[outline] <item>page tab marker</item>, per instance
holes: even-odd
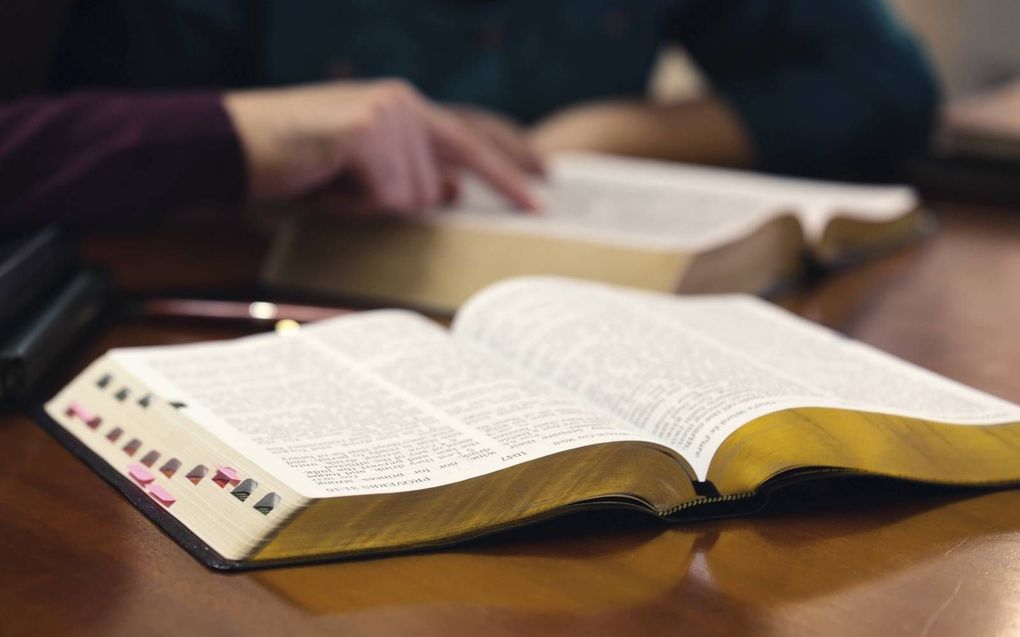
[[[231,467],[216,465],[216,472],[212,479],[217,485],[223,488],[227,485],[235,486],[239,484],[240,480],[237,470]]]
[[[149,494],[161,504],[166,507],[169,507],[176,502],[176,498],[163,487],[157,484],[152,484],[149,489]]]
[[[145,466],[135,463],[131,463],[128,468],[128,472],[132,478],[142,485],[146,485],[154,481],[154,477]]]
[[[152,467],[155,462],[159,459],[161,454],[157,451],[151,450],[145,454],[141,460],[142,464],[148,467]]]
[[[206,475],[208,471],[207,467],[203,465],[196,465],[193,469],[186,474],[186,478],[194,484],[197,485]]]
[[[281,501],[281,497],[274,492],[271,492],[266,495],[255,504],[253,508],[254,508],[264,515],[268,515]]]
[[[171,478],[181,467],[181,461],[175,458],[171,458],[160,468],[160,472],[164,474],[167,478]]]
[[[69,417],[75,417],[81,420],[91,428],[95,429],[101,423],[101,419],[79,403],[77,402],[72,402],[66,410],[65,414]]]
[[[258,487],[258,483],[250,478],[243,481],[231,491],[232,495],[241,501],[245,501]]]

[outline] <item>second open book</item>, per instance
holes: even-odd
[[[350,220],[317,218],[293,220],[279,233],[263,273],[265,282],[276,288],[350,299],[362,299],[451,313],[474,292],[498,280],[519,275],[564,275],[666,292],[768,292],[801,276],[811,262],[829,266],[856,260],[924,234],[931,221],[920,212],[916,192],[905,186],[868,186],[770,176],[748,172],[592,154],[562,154],[551,159],[548,179],[533,185],[547,204],[540,215],[526,215],[513,210],[478,182],[467,180],[457,206],[407,219]]]
[[[999,484],[1020,480],[1020,407],[922,370],[748,296],[676,297],[558,278],[522,278],[499,283],[474,296],[460,311],[450,331],[410,311],[385,310],[355,314],[302,328],[295,333],[260,335],[225,342],[115,350],[100,358],[45,406],[61,436],[78,440],[94,467],[112,476],[188,533],[195,554],[208,563],[237,566],[442,545],[585,506],[633,507],[667,519],[746,512],[767,485],[821,471],[841,470],[950,484]]]

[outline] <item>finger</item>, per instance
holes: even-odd
[[[350,167],[355,186],[354,190],[362,197],[359,208],[390,212],[405,211],[410,208],[413,196],[410,184],[410,173],[402,147],[403,137],[396,129],[395,121],[386,110],[374,124],[370,133],[360,140],[360,147],[353,154],[354,159]]]
[[[440,172],[441,198],[441,202],[445,205],[453,204],[460,197],[460,186],[458,176],[456,171],[447,166],[441,168]]]
[[[539,176],[545,176],[546,168],[543,160],[533,147],[530,141],[522,130],[496,117],[487,116],[467,111],[462,114],[466,121],[478,131],[487,137],[501,150],[505,153],[520,167],[527,172]]]
[[[405,119],[409,115],[398,105],[392,105],[385,114],[380,125],[381,138],[378,154],[374,157],[372,166],[376,181],[381,206],[389,210],[404,213],[415,212],[417,205],[413,162],[408,152],[411,141]]]
[[[401,118],[401,123],[405,140],[404,153],[408,166],[411,184],[413,188],[415,212],[425,212],[439,203],[441,194],[438,161],[432,148],[426,126],[415,112],[405,112]]]
[[[438,152],[453,163],[473,171],[493,188],[515,204],[528,211],[538,211],[541,207],[541,202],[530,190],[525,173],[499,151],[493,149],[462,124],[442,113],[426,107],[425,113],[432,136],[436,143]]]
[[[384,162],[380,162],[374,157],[364,157],[352,167],[351,173],[354,184],[343,197],[338,196],[322,197],[323,201],[349,201],[359,213],[367,211],[384,212],[390,209],[390,202],[391,198],[387,193],[387,187],[391,180],[386,176],[385,167],[381,166]]]
[[[504,150],[525,170],[532,175],[543,177],[547,176],[547,168],[544,160],[533,147],[529,139],[518,131],[497,125],[492,132],[493,136]]]

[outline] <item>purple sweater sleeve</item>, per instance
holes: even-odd
[[[207,202],[228,203],[240,201],[245,187],[244,161],[240,144],[218,93],[145,94],[83,93],[60,97],[32,97],[0,105],[0,231],[28,228],[54,221],[78,228],[144,220],[175,206]]]

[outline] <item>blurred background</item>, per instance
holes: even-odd
[[[1015,0],[894,0],[890,3],[897,8],[917,32],[926,45],[941,73],[944,89],[949,97],[960,97],[990,88],[1016,77],[1020,72],[1020,40],[1016,31],[1020,23],[1020,3]]]
[[[1020,75],[1020,3],[1016,0],[885,0],[898,10],[923,43],[938,68],[945,94],[948,99],[960,98],[997,87]],[[700,93],[702,84],[698,73],[688,61],[682,50],[672,49],[664,54],[652,87],[653,93],[664,97],[683,96]]]

